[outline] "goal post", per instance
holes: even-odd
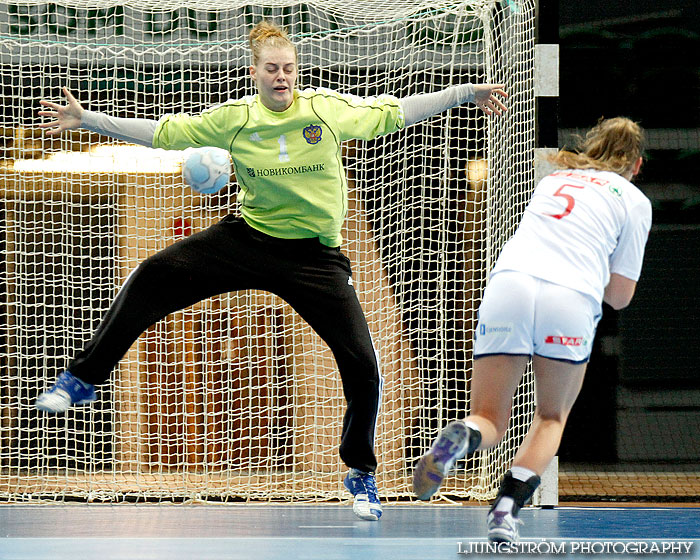
[[[404,0],[397,2],[323,0],[247,3],[233,0],[131,1],[69,0],[60,4],[26,1],[0,4],[0,77],[3,89],[0,176],[0,243],[5,257],[0,266],[0,501],[97,500],[328,500],[344,497],[341,480],[346,469],[337,454],[345,402],[335,363],[326,346],[283,300],[255,290],[223,294],[166,317],[139,338],[98,393],[98,402],[53,418],[36,413],[32,403],[89,339],[127,275],[144,258],[238,210],[235,184],[215,195],[197,195],[183,184],[179,167],[183,153],[132,147],[80,129],[53,139],[37,128],[39,99],[61,100],[61,86],[67,85],[86,108],[124,117],[158,118],[167,113],[196,113],[228,99],[255,93],[248,75],[247,33],[263,16],[286,26],[299,51],[299,87],[324,87],[362,96],[389,94],[403,97],[468,82],[504,83],[510,96],[503,118],[488,118],[472,105],[454,109],[378,140],[348,142],[344,149],[349,201],[343,249],[353,263],[353,281],[368,320],[385,383],[376,437],[378,491],[384,498],[410,498],[412,465],[448,420],[465,415],[469,406],[472,339],[476,313],[488,272],[504,242],[514,230],[532,190],[535,141],[534,54],[535,0]],[[456,498],[490,499],[525,433],[534,411],[532,378],[528,372],[517,393],[510,427],[501,445],[460,463],[441,491]]]

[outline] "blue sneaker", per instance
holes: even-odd
[[[439,435],[428,452],[420,459],[414,471],[413,482],[413,491],[420,500],[428,500],[439,488],[444,478],[458,459],[464,457],[469,447],[471,430],[461,421],[453,421],[448,424]]]
[[[83,382],[66,370],[59,375],[54,385],[37,398],[35,405],[38,410],[54,414],[64,412],[73,405],[85,404],[96,400],[96,395],[94,386]]]
[[[382,508],[378,497],[375,478],[372,473],[367,473],[351,468],[344,480],[344,485],[349,492],[354,496],[353,507],[353,513],[363,520],[376,521],[382,516]]]

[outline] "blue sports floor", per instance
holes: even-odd
[[[72,504],[57,506],[0,505],[0,559],[130,560],[153,559],[336,560],[412,559],[429,560],[500,557],[515,558],[655,558],[700,559],[700,508],[632,508],[560,507],[552,509],[525,508],[521,513],[522,521],[520,549],[494,551],[486,548],[485,531],[486,507],[452,505],[388,504],[380,522],[365,522],[355,518],[349,505],[269,505],[247,504],[219,505],[101,505]]]

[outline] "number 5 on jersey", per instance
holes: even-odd
[[[561,219],[569,215],[572,211],[574,207],[575,203],[574,197],[570,194],[561,192],[566,188],[582,189],[586,187],[569,184],[563,184],[554,192],[553,196],[563,198],[566,202],[566,207],[564,211],[560,214],[544,214],[550,216],[557,219]]]

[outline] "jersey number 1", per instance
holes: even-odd
[[[544,214],[552,217],[557,219],[561,219],[567,216],[571,213],[573,209],[575,204],[575,200],[573,196],[569,194],[562,192],[564,188],[571,187],[571,188],[582,189],[585,187],[569,184],[563,184],[556,190],[553,196],[563,198],[566,202],[566,207],[564,211],[560,214]]]
[[[278,158],[280,162],[286,162],[290,161],[290,157],[287,150],[286,137],[285,135],[279,135],[278,142],[280,146],[279,158]]]

